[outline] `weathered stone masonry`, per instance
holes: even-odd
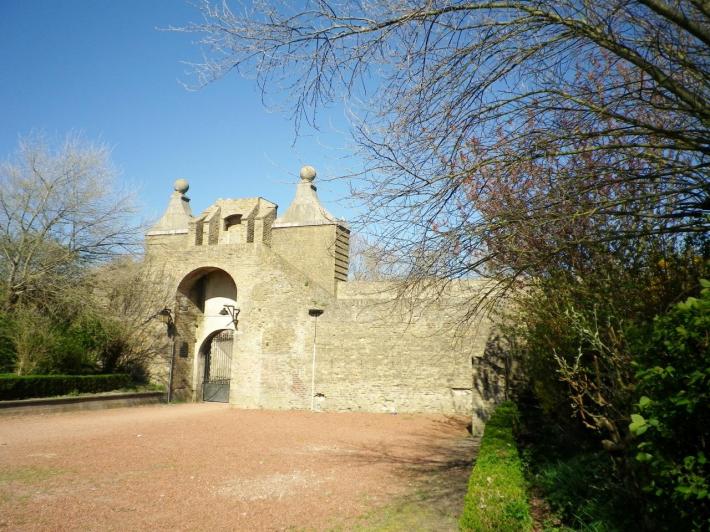
[[[278,218],[276,205],[262,198],[219,200],[198,216],[191,215],[186,182],[178,179],[165,214],[146,235],[146,262],[153,268],[159,268],[176,292],[175,315],[179,356],[174,359],[173,396],[202,401],[206,384],[218,370],[211,339],[220,331],[233,331],[228,402],[241,408],[352,410],[379,412],[441,412],[484,415],[500,384],[482,362],[490,327],[484,322],[463,332],[455,329],[461,314],[481,285],[473,281],[454,284],[443,299],[396,300],[388,283],[347,282],[349,231],[346,224],[329,213],[318,201],[312,167],[303,167],[293,204]]]

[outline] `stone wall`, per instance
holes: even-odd
[[[272,230],[272,249],[289,263],[331,293],[335,291],[336,281],[343,279],[342,270],[347,271],[347,230],[335,224],[323,224],[306,226],[275,226]]]
[[[318,318],[316,390],[321,408],[331,410],[359,410],[389,412],[438,412],[471,414],[473,407],[472,367],[484,350],[489,332],[489,324],[483,320],[460,328],[468,296],[449,294],[436,301],[426,298],[404,301],[396,301],[394,291],[386,283],[344,283],[338,287],[338,299]]]
[[[283,324],[283,330],[296,331],[307,317],[307,311],[315,302],[326,300],[330,295],[294,268],[287,264],[267,247],[259,243],[246,244],[227,244],[212,246],[196,246],[182,250],[159,248],[160,254],[150,254],[149,261],[164,270],[166,280],[196,278],[215,270],[223,270],[234,280],[237,288],[237,305],[240,309],[233,363],[237,385],[233,387],[233,402],[246,407],[261,407],[268,397],[261,394],[261,361],[263,338],[279,328],[275,324]],[[178,282],[174,288],[177,296],[176,309],[176,323],[178,336],[189,344],[188,354],[177,361],[174,379],[179,396],[189,396],[198,400],[199,384],[199,350],[204,339],[217,330],[234,328],[230,316],[219,316],[214,309],[200,309],[191,293],[192,283]],[[302,343],[290,344],[287,351],[278,351],[281,361],[301,358]],[[282,408],[302,406],[297,398],[289,401],[274,401]],[[282,345],[290,336],[285,331],[274,345]],[[268,357],[268,349],[263,354]]]
[[[408,306],[395,300],[392,288],[383,283],[339,283],[337,297],[322,288],[266,246],[257,244],[225,244],[217,246],[205,246],[167,253],[160,261],[175,279],[189,278],[196,273],[222,270],[234,280],[237,288],[236,304],[241,311],[235,336],[230,402],[240,408],[305,409],[311,408],[313,349],[314,332],[316,336],[315,409],[381,412],[437,412],[485,415],[491,398],[473,380],[475,367],[480,367],[489,333],[488,323],[480,322],[464,330],[456,327],[471,296],[471,282],[466,293],[452,293],[435,302],[424,296]],[[174,380],[176,397],[200,399],[201,373],[205,364],[200,359],[200,345],[215,331],[233,327],[228,316],[220,316],[208,304],[202,312],[190,298],[189,290],[178,300],[176,320],[180,342],[186,342],[189,347],[185,357],[177,357]],[[309,309],[323,309],[321,317],[309,316]],[[220,297],[207,289],[207,299]]]

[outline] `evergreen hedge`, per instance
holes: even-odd
[[[478,456],[469,481],[463,514],[460,520],[460,529],[470,531],[527,531],[533,529],[528,503],[526,486],[521,462],[513,434],[513,426],[519,413],[513,403],[505,402],[498,406],[486,425]]]
[[[64,395],[72,393],[95,393],[115,390],[121,388],[130,386],[132,382],[130,375],[126,374],[67,375],[26,375],[20,376],[12,374],[0,374],[0,400],[13,400]]]

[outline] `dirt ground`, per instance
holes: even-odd
[[[239,410],[220,404],[205,403],[138,407],[99,411],[0,417],[0,530],[456,530],[456,519],[461,510],[467,479],[478,443],[466,433],[466,418],[441,416]]]

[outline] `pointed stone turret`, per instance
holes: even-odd
[[[192,215],[189,203],[190,199],[184,195],[189,190],[189,184],[187,180],[183,179],[177,179],[174,184],[174,191],[171,196],[166,210],[163,215],[150,230],[146,235],[150,236],[187,233],[189,224],[192,219]]]
[[[297,186],[295,198],[284,214],[275,221],[275,226],[282,227],[333,224],[339,223],[339,220],[327,211],[321,204],[317,194],[317,189],[313,183],[316,176],[316,170],[311,166],[303,166],[300,171],[300,181]]]
[[[275,220],[272,229],[272,249],[318,284],[332,293],[337,290],[337,282],[346,281],[349,261],[349,230],[345,222],[336,218],[321,205],[313,182],[316,176],[316,170],[311,166],[303,166],[300,171],[300,181],[297,186],[295,198],[284,214]]]

